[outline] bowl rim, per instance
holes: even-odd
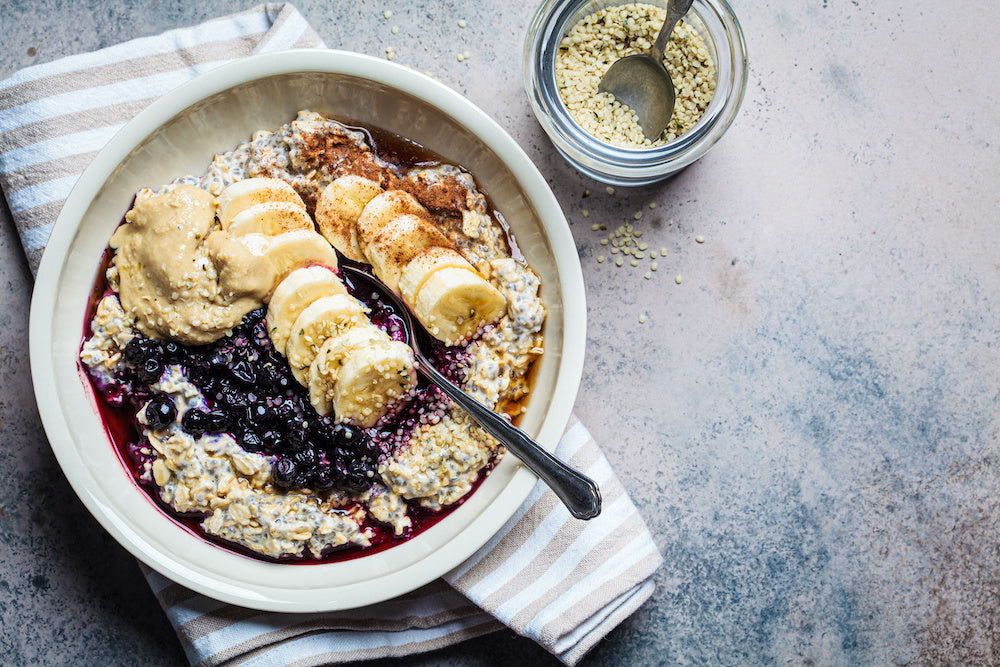
[[[511,476],[499,495],[481,510],[476,520],[428,553],[412,550],[413,563],[363,584],[289,590],[266,584],[250,586],[207,575],[181,553],[165,553],[147,540],[114,508],[114,500],[84,474],[85,463],[74,446],[69,412],[93,406],[62,406],[50,390],[67,371],[65,364],[77,361],[55,358],[53,346],[56,296],[77,231],[96,196],[119,167],[160,128],[200,102],[238,86],[271,77],[318,74],[353,77],[396,89],[443,113],[475,135],[504,163],[535,211],[548,240],[562,291],[563,329],[562,347],[552,398],[535,438],[547,449],[554,450],[568,424],[582,376],[585,344],[586,310],[582,271],[567,220],[545,179],[514,139],[484,111],[444,84],[414,70],[366,55],[331,49],[300,49],[256,55],[223,65],[198,76],[163,95],[125,124],[95,157],[77,181],[59,213],[41,261],[32,296],[29,320],[29,358],[37,407],[48,441],[74,492],[103,527],[133,555],[174,582],[221,601],[267,611],[314,612],[353,608],[379,602],[419,588],[461,564],[490,540],[517,511],[536,485],[536,476],[507,455],[497,467]],[[377,565],[372,560],[418,541],[423,534],[394,549],[344,562],[308,566],[310,573],[363,561],[368,568]],[[303,567],[246,559],[263,567]],[[138,494],[145,493],[128,480]]]

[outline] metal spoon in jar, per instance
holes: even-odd
[[[675,25],[687,13],[694,0],[668,0],[666,19],[658,34],[653,46],[648,53],[631,55],[614,62],[604,75],[598,87],[598,91],[609,93],[635,112],[644,135],[651,140],[657,139],[668,125],[675,105],[675,89],[670,75],[663,63],[663,53]]]
[[[545,450],[520,429],[467,394],[437,371],[421,350],[415,333],[416,327],[407,307],[396,294],[368,272],[342,263],[339,269],[351,277],[355,286],[360,282],[376,291],[392,309],[402,322],[406,342],[413,349],[417,362],[417,370],[453,400],[465,409],[475,422],[494,437],[552,489],[573,516],[579,519],[592,519],[601,512],[601,499],[598,487],[594,481],[571,468]]]

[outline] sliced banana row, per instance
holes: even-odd
[[[357,235],[356,223],[365,206],[370,200],[383,191],[380,185],[368,179],[359,176],[349,175],[338,178],[325,188],[316,206],[316,220],[320,231],[325,238],[346,257],[354,261],[368,262]]]
[[[239,181],[225,188],[217,198],[217,213],[222,229],[239,241],[253,253],[268,259],[275,268],[276,286],[291,272],[299,267],[318,265],[336,269],[337,256],[330,244],[317,232],[301,197],[288,183],[279,179],[259,177]]]
[[[309,389],[310,400],[319,414],[333,413],[338,421],[347,421],[366,428],[377,422],[401,396],[409,392],[417,383],[412,350],[369,322],[365,305],[350,295],[336,274],[337,256],[329,242],[317,232],[300,196],[284,180],[268,178],[250,178],[227,187],[217,199],[217,212],[222,228],[256,255],[266,258],[275,267],[276,281],[268,302],[266,325],[274,348],[286,356],[294,377]]]
[[[322,192],[316,206],[316,222],[323,236],[347,257],[372,264],[373,271],[388,287],[400,294],[415,316],[433,336],[450,346],[467,342],[483,327],[498,320],[506,310],[505,297],[461,255],[432,221],[428,212],[411,194],[402,190],[383,190],[376,182],[352,175],[336,179]]]
[[[277,285],[269,303],[266,319],[269,334],[276,349],[284,353],[295,378],[309,389],[310,401],[319,414],[333,414],[338,421],[347,421],[367,429],[379,420],[401,396],[409,392],[416,384],[415,364],[412,350],[403,343],[393,340],[367,318],[368,309],[359,301],[350,295],[334,272],[320,265],[295,269]]]
[[[241,180],[226,187],[220,194],[217,201],[217,214],[223,229],[228,231],[231,225],[240,214],[255,207],[271,203],[287,203],[298,207],[305,211],[305,204],[296,191],[287,182],[274,178],[259,177]]]
[[[380,329],[372,325],[351,329],[341,335],[326,339],[309,369],[309,390],[311,403],[320,414],[332,413],[340,420],[346,420],[366,428],[375,424],[399,398],[411,391],[416,386],[416,376],[412,349],[403,343],[392,340]]]

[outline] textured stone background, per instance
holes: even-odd
[[[995,662],[1000,651],[998,534],[1000,530],[996,295],[1000,286],[997,175],[1000,171],[1000,42],[980,38],[1000,28],[1000,12],[990,3],[960,0],[945,9],[931,0],[733,1],[746,32],[751,64],[749,89],[739,119],[712,153],[669,182],[610,195],[561,161],[532,118],[522,87],[520,52],[534,3],[425,0],[366,3],[302,0],[295,4],[329,45],[380,56],[392,45],[398,61],[432,73],[489,112],[514,136],[547,177],[571,222],[589,294],[588,356],[577,408],[634,496],[666,558],[653,599],[595,650],[586,664],[733,663],[853,664]],[[67,484],[43,438],[28,373],[26,333],[31,281],[12,227],[4,222],[0,237],[0,663],[181,664],[184,656],[132,559],[90,518]],[[23,67],[247,8],[251,2],[4,1],[0,79]],[[468,665],[553,662],[540,648],[509,633],[500,633],[399,664]],[[595,261],[602,248],[593,221],[616,225],[639,209],[645,241],[668,250],[655,274]]]

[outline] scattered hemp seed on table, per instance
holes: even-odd
[[[650,281],[659,268],[658,258],[668,257],[668,247],[650,248],[650,243],[642,240],[644,231],[636,226],[643,218],[643,210],[638,210],[632,216],[624,218],[622,224],[610,231],[604,223],[592,222],[589,229],[594,232],[609,232],[598,240],[600,246],[607,249],[612,257],[603,254],[596,254],[593,248],[589,249],[590,256],[596,258],[597,263],[601,264],[612,261],[616,267],[623,267],[627,261],[630,267],[637,268],[648,259],[649,264],[642,264],[643,278]],[[583,218],[590,218],[590,209],[582,209],[580,213]],[[680,273],[674,275],[674,282],[679,285],[683,282]],[[699,235],[693,239],[700,244],[705,242],[705,236]],[[659,206],[656,202],[650,202],[647,207],[652,211]],[[582,199],[591,195],[588,190],[583,190]],[[615,190],[609,185],[606,190],[610,196]],[[666,226],[673,226],[673,220],[667,220]]]

